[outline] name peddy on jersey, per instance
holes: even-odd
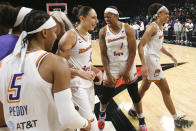
[[[0,101],[3,103],[4,113],[6,123],[11,131],[55,131],[53,130],[59,131],[59,125],[57,112],[55,103],[53,98],[52,91],[52,84],[45,81],[40,75],[38,71],[39,64],[41,61],[48,53],[42,50],[38,50],[36,51],[31,51],[26,54],[24,61],[24,69],[23,73],[18,73],[19,64],[19,60],[12,60],[6,62],[6,58],[2,61],[0,69]]]
[[[125,27],[125,23],[122,23],[122,26],[120,32],[117,34],[113,33],[110,29],[108,25],[106,25],[106,34],[105,38],[107,49],[107,55],[109,59],[110,64],[111,63],[122,62],[127,62],[129,54],[127,38]]]
[[[162,54],[161,50],[164,38],[163,31],[164,30],[160,30],[159,26],[154,22],[152,23],[156,24],[157,28],[157,31],[156,35],[152,36],[150,40],[146,45],[145,50],[145,55],[154,55],[160,58]]]

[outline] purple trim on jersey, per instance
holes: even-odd
[[[15,47],[17,41],[19,37],[14,35],[7,34],[5,35],[0,36],[0,60],[1,60],[10,54],[11,54]]]

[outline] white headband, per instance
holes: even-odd
[[[119,14],[117,10],[113,8],[106,8],[104,12],[104,13],[108,13],[109,12],[115,14]]]
[[[156,14],[157,14],[163,10],[163,9],[167,9],[167,7],[163,6],[160,8],[159,9]]]
[[[158,13],[160,13],[163,9],[167,9],[167,7],[163,6],[159,8],[156,14],[153,15],[153,19],[156,19],[158,15]]]
[[[27,32],[27,34],[33,34],[39,32],[40,32],[45,29],[49,29],[55,26],[56,24],[56,23],[52,17],[50,17],[46,22],[37,29],[30,32]]]
[[[14,27],[16,27],[21,24],[24,18],[32,9],[30,8],[22,7],[19,12],[17,16],[16,23],[15,21]]]
[[[22,70],[23,62],[26,54],[27,46],[28,46],[27,43],[24,43],[25,48],[24,46],[23,48],[23,40],[28,34],[32,34],[40,32],[45,29],[49,29],[57,25],[56,24],[56,23],[52,17],[50,17],[46,22],[37,29],[33,31],[29,32],[23,31],[22,32],[17,42],[13,52],[11,52],[13,53],[9,55],[6,60],[9,61],[10,58],[15,59],[16,59],[17,56],[20,56],[20,60],[19,71],[21,74]]]

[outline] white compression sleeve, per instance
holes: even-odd
[[[68,128],[72,129],[83,128],[87,127],[88,123],[88,121],[82,117],[81,117],[79,113],[75,110],[74,105],[72,101],[72,97],[71,90],[70,88],[56,93],[54,93],[54,99],[56,104],[58,115],[59,120],[62,128],[64,129]]]

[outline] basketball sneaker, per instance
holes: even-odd
[[[105,126],[106,113],[104,112],[100,112],[99,114],[98,127],[100,130],[103,130]]]
[[[177,120],[174,120],[175,127],[180,128],[188,128],[192,126],[193,122],[193,121],[182,119],[186,116],[181,116],[183,117],[178,117]]]
[[[133,117],[137,117],[137,114],[135,110],[131,109],[128,111],[128,114]]]
[[[147,131],[147,129],[146,124],[142,124],[144,125],[139,125],[139,131]]]

